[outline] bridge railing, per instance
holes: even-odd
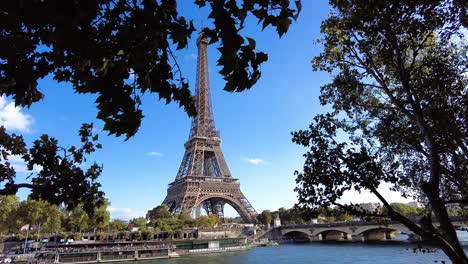
[[[320,227],[331,227],[348,226],[352,226],[375,225],[380,225],[397,224],[401,224],[400,222],[393,220],[389,219],[385,219],[381,221],[348,221],[328,223],[303,224],[285,225],[280,226],[280,228],[299,228]],[[453,222],[468,222],[468,217],[460,216],[454,216],[449,218]],[[417,223],[422,217],[409,217],[409,219]],[[439,222],[435,218],[431,218],[433,222]]]

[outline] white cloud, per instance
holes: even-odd
[[[245,161],[252,165],[256,166],[258,165],[265,164],[266,162],[265,160],[258,158],[244,158]]]
[[[340,202],[347,204],[350,203],[366,203],[370,202],[375,203],[382,203],[372,192],[366,190],[359,192],[352,190],[348,190],[350,191],[346,191],[340,199]],[[390,190],[393,184],[387,183],[382,183],[377,189],[379,192],[388,202],[393,203],[393,202],[406,203],[414,201],[412,198],[404,198],[401,193]]]
[[[7,157],[9,158],[8,159],[10,163],[24,163],[24,158],[23,160],[22,156],[18,155],[11,155]]]
[[[147,156],[160,157],[164,156],[163,154],[159,152],[151,151],[152,152],[147,152],[146,154]]]
[[[12,155],[8,157],[8,161],[18,174],[19,173],[29,173],[33,172],[37,173],[41,171],[43,169],[42,166],[38,165],[34,165],[32,171],[28,169],[22,157],[18,155]]]
[[[119,208],[109,207],[107,210],[109,211],[111,215],[111,219],[130,220],[134,218],[143,217],[145,217],[146,213],[146,211],[134,211],[133,209],[129,208]]]
[[[30,132],[30,126],[32,125],[33,119],[31,115],[25,114],[22,112],[20,107],[16,107],[13,102],[8,102],[5,96],[0,96],[0,126],[4,126],[7,130],[17,130],[21,132]]]

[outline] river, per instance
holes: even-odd
[[[416,264],[439,263],[443,262],[450,263],[448,258],[440,249],[430,253],[414,253],[412,250],[418,246],[414,244],[395,243],[377,244],[349,243],[305,243],[303,244],[287,244],[271,247],[257,247],[245,252],[193,256],[189,257],[184,257],[176,259],[145,261],[141,264],[252,264],[339,264],[349,264],[353,263],[366,264]],[[468,242],[468,232],[464,231],[458,231],[459,239],[465,243]],[[403,241],[404,237],[397,237],[397,240]],[[468,254],[468,247],[464,249]]]
[[[306,244],[289,244],[272,247],[265,247],[253,248],[249,251],[245,252],[220,254],[193,256],[176,259],[148,261],[157,264],[216,264],[220,263],[227,264],[302,264],[302,263],[315,264],[327,263],[334,264],[350,264],[348,263],[371,264],[425,264],[443,260],[449,263],[448,258],[439,250],[433,253],[413,253],[412,249],[416,245],[377,245],[352,243],[348,244],[331,244],[310,243]]]
[[[257,247],[245,252],[230,253],[184,257],[176,259],[145,261],[140,263],[165,264],[216,264],[220,263],[227,264],[303,264],[301,263],[316,264],[326,263],[335,264],[348,264],[352,263],[367,264],[416,264],[439,263],[443,260],[447,263],[451,263],[441,250],[431,253],[413,253],[414,244],[372,244],[350,243],[335,244],[313,243],[307,243],[305,244],[288,244],[271,247]]]

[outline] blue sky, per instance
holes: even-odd
[[[318,103],[319,87],[329,81],[329,76],[324,73],[312,72],[310,60],[320,52],[321,46],[312,44],[320,35],[319,26],[329,10],[326,1],[303,1],[303,10],[297,22],[292,24],[288,33],[280,39],[271,28],[262,32],[253,20],[248,22],[244,32],[257,40],[257,48],[268,53],[270,59],[261,66],[262,77],[251,90],[240,93],[229,93],[222,90],[224,83],[215,62],[219,55],[215,44],[209,47],[209,63],[212,100],[216,127],[221,133],[223,152],[233,176],[241,180],[241,189],[258,212],[267,209],[275,210],[280,207],[292,207],[296,201],[294,171],[302,167],[304,149],[291,142],[291,131],[306,128],[315,114],[328,111]],[[147,210],[161,204],[166,194],[167,184],[174,180],[184,152],[183,146],[189,135],[190,118],[175,104],[166,105],[158,100],[156,95],[146,95],[143,99],[144,120],[138,134],[128,141],[100,132],[102,148],[90,158],[105,166],[100,180],[103,190],[111,203],[112,218],[129,218],[143,215]],[[29,143],[44,133],[54,135],[65,146],[79,143],[77,131],[82,123],[93,121],[98,129],[104,125],[95,118],[97,113],[94,102],[94,96],[74,94],[70,84],[57,83],[49,77],[39,82],[39,88],[45,95],[45,99],[28,109],[14,108],[9,97],[0,100],[0,117],[9,115],[10,131],[21,132]],[[189,47],[176,53],[184,75],[189,81],[192,91],[195,87],[196,54],[195,35],[190,42]],[[181,1],[181,14],[193,19],[197,29],[202,20],[206,21],[207,9],[200,9],[189,1]],[[351,193],[344,199],[357,202],[375,200],[372,196]],[[24,199],[28,192],[20,191],[20,197]],[[227,209],[227,215],[235,215],[234,211]],[[393,195],[392,200],[399,200],[399,195]],[[0,122],[7,124],[6,118],[0,118]],[[20,178],[26,174],[20,172]]]

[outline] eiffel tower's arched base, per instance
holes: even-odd
[[[198,208],[204,208],[208,214],[215,214],[222,218],[224,213],[224,205],[228,204],[236,210],[245,223],[255,223],[257,214],[246,198],[240,190],[240,185],[238,179],[213,177],[186,177],[170,184],[168,190],[168,194],[163,203],[167,205],[172,212],[177,213],[185,212],[191,214]]]

